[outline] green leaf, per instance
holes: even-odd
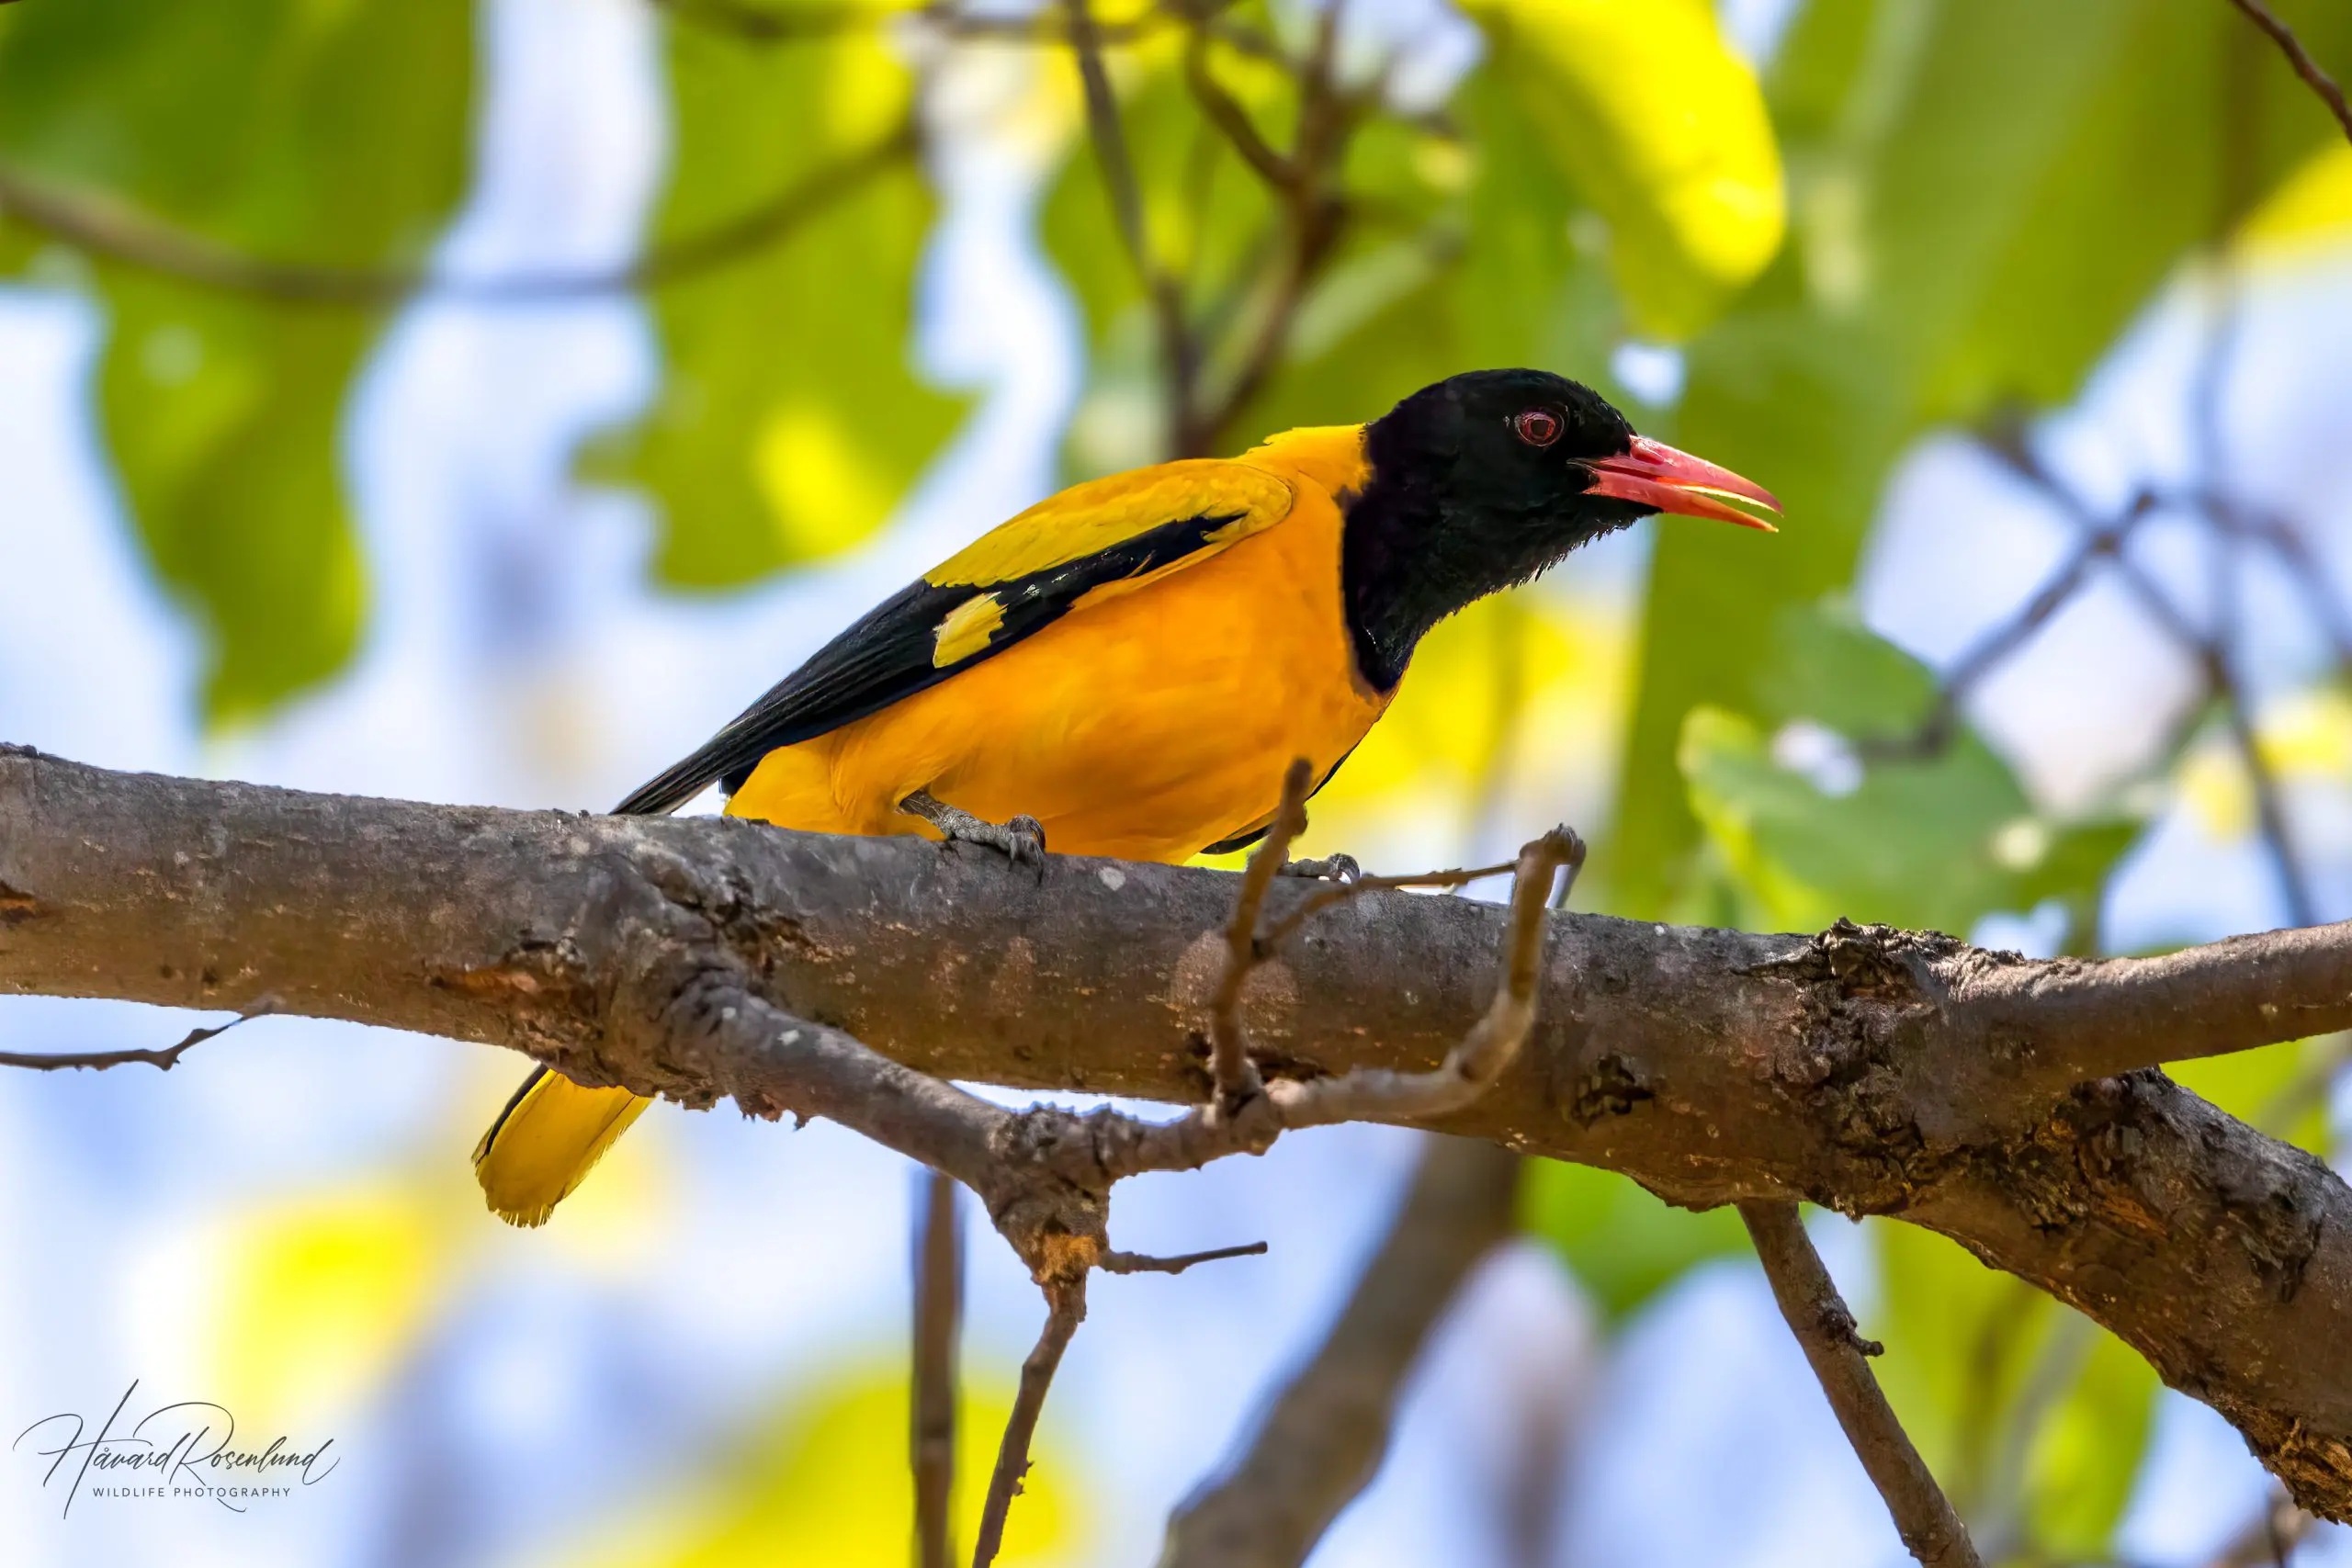
[[[473,20],[465,0],[229,0],[197,7],[77,0],[19,8],[0,38],[0,160],[43,182],[104,192],[211,240],[264,257],[351,268],[415,263],[460,196],[465,166]],[[337,439],[345,394],[380,323],[362,313],[211,292],[123,264],[103,263],[88,273],[109,315],[98,406],[139,533],[161,575],[201,617],[213,650],[205,699],[215,721],[250,714],[334,671],[356,644],[364,598],[362,570],[339,478]],[[20,234],[5,258],[53,275],[39,241]]]
[[[2027,0],[1924,5],[1826,0],[1801,13],[1768,85],[1792,178],[1796,242],[1729,317],[1691,346],[1685,400],[1672,440],[1773,488],[1787,504],[1783,532],[1770,538],[1667,521],[1654,559],[1636,707],[1602,879],[1617,908],[1645,917],[1665,910],[1698,865],[1699,826],[1675,783],[1684,716],[1702,703],[1747,711],[1764,639],[1781,608],[1846,583],[1891,465],[1912,437],[1939,421],[1973,421],[2011,400],[2043,405],[2070,398],[2097,357],[2228,209],[2219,157],[2232,80],[2244,83],[2254,192],[2267,188],[2334,131],[2299,81],[2262,54],[2267,44],[2230,8],[2148,0],[2088,0],[2057,8]],[[2352,52],[2352,10],[2303,5],[2291,17],[2323,61]]]
[[[1850,791],[1786,767],[1772,755],[1772,730],[1801,720],[1862,743],[1912,735],[1933,700],[1933,677],[1917,660],[1862,627],[1847,607],[1835,602],[1783,613],[1758,685],[1756,719],[1703,705],[1688,715],[1679,758],[1691,808],[1732,881],[1745,919],[1783,930],[1815,930],[1841,917],[1965,933],[1989,912],[2028,908],[2048,897],[2088,898],[2137,832],[2137,823],[2107,820],[2069,827],[2037,818],[2009,769],[1964,725],[1932,756],[1854,757]]]
[[[667,67],[676,118],[673,171],[650,241],[657,248],[735,231],[724,261],[660,285],[651,298],[666,372],[657,400],[637,423],[598,443],[591,471],[645,485],[660,503],[662,522],[656,569],[671,583],[723,588],[855,546],[884,521],[949,434],[966,404],[923,385],[911,366],[915,277],[934,208],[908,133],[913,78],[878,30],[754,48],[719,29],[681,21],[667,28]]]
[[[1521,1191],[1522,1228],[1552,1246],[1611,1325],[1621,1322],[1698,1265],[1716,1258],[1739,1254],[1747,1245],[1744,1227],[1731,1206],[1696,1212],[1672,1207],[1625,1176],[1594,1168],[1545,1159],[1530,1160]]]
[[[2107,1558],[2116,1528],[2131,1500],[2151,1432],[2160,1381],[2154,1370],[2129,1346],[2081,1319],[2075,1329],[2089,1340],[2071,1389],[2034,1433],[2025,1463],[2025,1519],[2030,1537],[2047,1561],[2096,1561]]]

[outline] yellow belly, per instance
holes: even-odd
[[[1040,819],[1052,851],[1173,862],[1264,820],[1277,803],[1282,773],[1293,758],[1306,756],[1320,778],[1359,741],[1386,705],[1355,673],[1340,595],[1340,513],[1321,489],[1306,486],[1286,520],[1213,558],[1127,592],[1099,597],[996,657],[840,730],[769,754],[729,804],[729,813],[808,830],[877,834],[928,831],[896,805],[917,789],[993,821],[1025,813]]]

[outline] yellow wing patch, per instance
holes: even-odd
[[[994,592],[983,592],[961,602],[944,617],[935,628],[933,663],[935,668],[947,668],[982,650],[1003,625],[1005,605]]]
[[[925,575],[933,586],[988,586],[1061,566],[1102,552],[1156,526],[1193,517],[1231,513],[1235,520],[1208,536],[1195,559],[1275,524],[1289,513],[1294,493],[1289,482],[1261,468],[1226,459],[1188,459],[1079,484],[1018,514]],[[969,601],[948,617],[952,621],[973,603]]]

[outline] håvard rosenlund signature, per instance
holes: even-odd
[[[17,1435],[11,1450],[51,1461],[40,1483],[45,1487],[78,1458],[60,1517],[66,1517],[94,1471],[100,1479],[87,1487],[92,1496],[209,1498],[234,1511],[243,1513],[253,1500],[288,1495],[295,1484],[314,1485],[339,1466],[340,1455],[331,1456],[332,1438],[302,1450],[281,1434],[260,1449],[233,1447],[236,1422],[225,1407],[208,1401],[180,1401],[157,1407],[126,1429],[117,1430],[139,1385],[135,1379],[93,1437],[83,1416],[66,1412],[38,1419]]]

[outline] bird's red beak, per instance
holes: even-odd
[[[1587,493],[1625,499],[1667,513],[1716,519],[1774,533],[1775,524],[1731,503],[1736,501],[1778,514],[1780,504],[1770,491],[1734,472],[1645,437],[1634,436],[1627,454],[1588,462],[1596,478]]]

